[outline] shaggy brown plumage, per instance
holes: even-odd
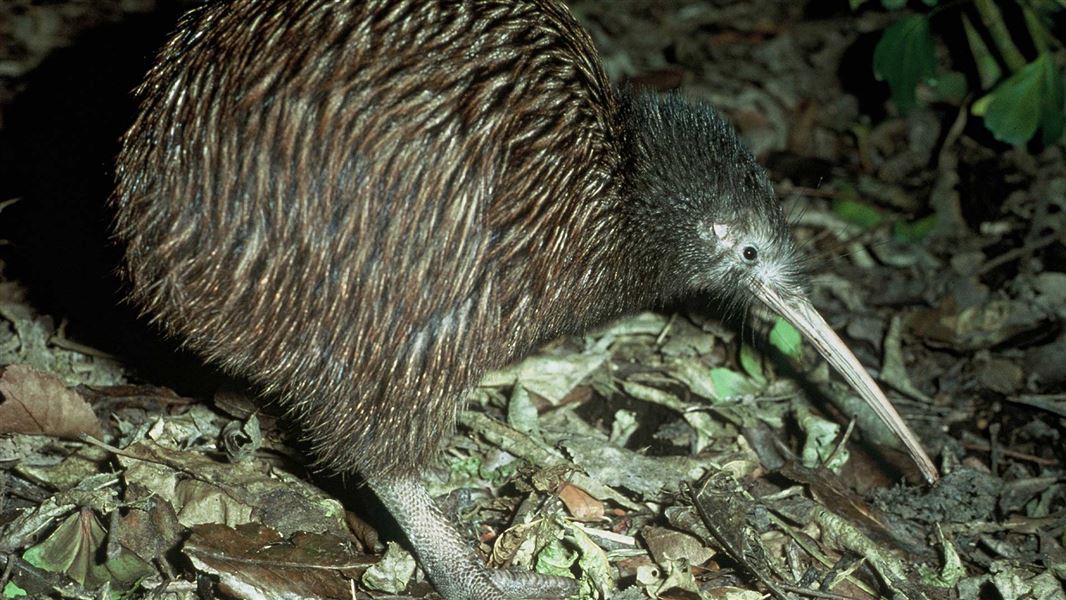
[[[296,409],[323,462],[337,469],[377,473],[407,472],[430,461],[453,422],[460,397],[487,367],[500,365],[548,337],[616,311],[618,302],[647,285],[631,276],[624,262],[603,260],[605,232],[618,228],[616,173],[621,166],[615,101],[588,37],[555,2],[369,2],[327,11],[320,0],[216,3],[187,16],[142,86],[143,108],[119,159],[117,236],[128,242],[128,269],[136,300],[161,324],[210,360],[251,379]]]

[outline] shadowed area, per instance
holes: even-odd
[[[184,393],[213,389],[216,378],[199,366],[200,361],[175,349],[146,327],[133,307],[123,302],[123,286],[118,270],[122,250],[110,239],[108,199],[114,188],[114,161],[122,134],[132,121],[136,106],[132,93],[168,32],[173,28],[180,11],[172,4],[152,14],[127,16],[121,22],[99,26],[80,34],[70,46],[55,50],[23,80],[23,89],[3,113],[4,125],[0,133],[0,199],[19,199],[4,209],[0,224],[0,238],[8,242],[2,249],[7,278],[22,282],[31,295],[30,302],[40,311],[67,320],[66,337],[122,358],[131,368],[147,370]]]

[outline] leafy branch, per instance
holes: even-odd
[[[1061,60],[1064,53],[1062,44],[1051,35],[1045,24],[1051,15],[1066,8],[1065,0],[1002,0],[1015,3],[1024,26],[1011,28],[995,0],[971,0],[978,19],[973,19],[964,11],[952,11],[960,18],[967,45],[976,66],[981,95],[969,106],[972,113],[983,118],[985,125],[996,139],[1011,144],[1025,144],[1039,132],[1044,145],[1054,144],[1062,135],[1064,119],[1064,82]],[[938,62],[932,24],[934,18],[964,3],[939,4],[939,0],[922,0],[923,10],[903,16],[884,31],[874,53],[873,68],[877,79],[888,82],[893,102],[901,112],[907,113],[919,102],[918,89],[920,85],[945,87],[945,81],[965,85],[965,79]],[[904,0],[882,0],[882,5],[889,10],[902,10],[908,3]],[[1015,41],[1028,41],[1035,50],[1035,57],[1028,59]],[[852,0],[852,7],[857,8],[869,0]]]

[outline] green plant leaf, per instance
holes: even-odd
[[[593,595],[593,591],[599,591],[606,592],[607,597],[611,597],[615,587],[612,575],[613,569],[606,552],[581,528],[568,522],[565,526],[567,542],[574,546],[578,555],[577,560],[577,565],[582,576],[579,582],[578,598],[585,598],[601,597],[599,594]],[[537,571],[546,574],[553,574],[564,577],[573,577],[570,569],[564,569],[560,572],[548,573],[540,569],[540,559],[538,555],[537,564]],[[557,538],[547,546],[555,544],[562,545]]]
[[[897,10],[902,8],[907,5],[907,0],[881,0],[881,3],[884,8],[888,10]]]
[[[28,595],[27,591],[9,580],[4,587],[3,592],[3,597],[6,598],[27,597]]]
[[[879,208],[859,200],[846,197],[834,198],[831,204],[831,209],[838,217],[847,222],[865,229],[870,229],[877,226],[885,219]]]
[[[993,92],[984,112],[985,125],[998,140],[1015,145],[1027,143],[1039,129],[1042,133],[1042,140],[1045,145],[1052,144],[1061,137],[1063,130],[1064,83],[1062,73],[1049,53],[1044,53],[999,85]]]
[[[1034,9],[1023,4],[1021,6],[1028,31],[1038,53],[1044,53],[1050,51],[1049,47],[1053,42],[1047,28],[1043,23],[1041,18]]]
[[[948,103],[960,107],[969,91],[965,75],[957,71],[946,71],[938,74],[934,79],[930,81],[930,87],[934,93],[934,100]]]
[[[875,49],[874,56],[874,75],[880,80],[887,81],[891,89],[893,101],[902,113],[909,111],[916,102],[915,90],[918,84],[933,77],[935,73],[936,63],[935,50],[928,19],[922,15],[910,15],[899,20],[885,30]]]
[[[742,344],[739,353],[739,361],[741,366],[751,379],[759,384],[765,384],[767,380],[762,368],[762,356],[751,346],[747,344]]]
[[[1027,5],[1037,11],[1041,16],[1046,18],[1052,16],[1056,13],[1066,9],[1066,0],[1030,0]]]
[[[993,43],[1006,64],[1012,72],[1019,70],[1026,64],[1026,60],[1014,42],[1010,27],[1004,19],[1001,11],[995,0],[973,0],[973,4],[979,15],[982,23]]]
[[[823,464],[828,468],[835,471],[844,465],[848,458],[846,449],[834,454],[838,444],[838,438],[840,431],[840,425],[836,423],[820,417],[801,405],[796,411],[796,420],[801,428],[806,434],[800,456],[803,465],[812,468]]]
[[[798,330],[786,321],[778,317],[769,335],[770,343],[784,354],[795,358],[801,355],[801,343],[802,337]]]
[[[909,243],[916,243],[925,239],[935,228],[937,224],[937,215],[933,214],[926,217],[910,222],[902,221],[898,222],[893,225],[893,237],[899,241]]]
[[[1002,71],[998,62],[966,14],[962,14],[962,21],[967,42],[974,59],[982,89],[990,89],[1002,76]]]
[[[741,374],[726,368],[720,367],[711,369],[710,376],[715,392],[717,400],[728,400],[752,394],[758,390],[758,386],[753,383],[750,379]]]
[[[1047,86],[1047,94],[1042,101],[1041,120],[1042,142],[1044,146],[1049,146],[1055,143],[1062,137],[1064,125],[1063,105],[1066,98],[1066,85],[1064,81],[1062,69],[1057,66],[1050,53],[1046,53],[1041,55],[1045,62],[1044,73]]]
[[[578,560],[578,554],[565,546],[556,539],[545,545],[537,555],[535,569],[538,573],[562,577],[571,576],[571,566]]]

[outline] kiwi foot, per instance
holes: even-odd
[[[528,571],[512,570],[490,570],[486,569],[488,576],[496,587],[507,596],[516,600],[550,600],[566,598],[577,593],[578,588],[575,580],[569,578],[545,575]]]
[[[415,477],[396,478],[367,478],[367,483],[404,530],[423,568],[441,596],[446,600],[535,600],[562,599],[577,591],[576,582],[570,579],[514,570],[493,570],[486,568],[471,548],[466,545],[459,534],[429,496],[421,482]]]

